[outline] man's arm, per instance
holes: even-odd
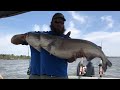
[[[26,38],[26,34],[16,34],[18,35],[14,35],[11,39],[11,43],[15,44],[16,45],[22,44],[23,45],[28,45],[28,44],[25,39]]]

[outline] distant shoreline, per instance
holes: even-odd
[[[120,56],[106,56],[109,58],[120,58]]]
[[[17,59],[0,59],[1,60],[30,60],[30,58],[24,59],[19,59],[21,58]],[[120,57],[106,57],[109,58],[120,58]]]
[[[20,55],[8,54],[0,54],[0,60],[30,60],[31,57],[29,56],[24,55]],[[107,56],[107,58],[120,58],[120,56]]]
[[[0,59],[1,60],[31,60],[29,59]]]
[[[0,54],[0,60],[24,60],[32,58],[29,56],[24,55],[20,55],[8,54]]]

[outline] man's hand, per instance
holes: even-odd
[[[79,50],[78,52],[74,53],[72,57],[68,59],[68,62],[71,63],[77,59],[78,58],[85,57],[85,53],[84,53],[83,49]]]
[[[25,41],[26,35],[27,34],[17,34],[19,35],[14,35],[11,39],[11,43],[15,44],[16,45],[22,44],[23,41]]]

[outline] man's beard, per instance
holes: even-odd
[[[51,31],[55,32],[57,34],[55,35],[60,35],[64,34],[65,30],[65,28],[64,28],[61,30],[59,30],[53,27],[55,26],[51,25],[50,24]]]

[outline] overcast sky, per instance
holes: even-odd
[[[66,34],[69,30],[70,31],[72,32],[70,36],[73,38],[84,39],[89,40],[100,46],[102,45],[103,51],[107,56],[120,56],[120,11],[32,11],[26,13],[10,17],[0,19],[0,54],[6,54],[25,55],[30,55],[30,52],[28,52],[29,48],[29,46],[21,45],[15,45],[11,44],[10,40],[13,35],[18,34],[25,33],[31,31],[46,31],[50,30],[49,27],[51,20],[52,16],[57,12],[60,12],[64,14],[67,21],[65,22]]]

